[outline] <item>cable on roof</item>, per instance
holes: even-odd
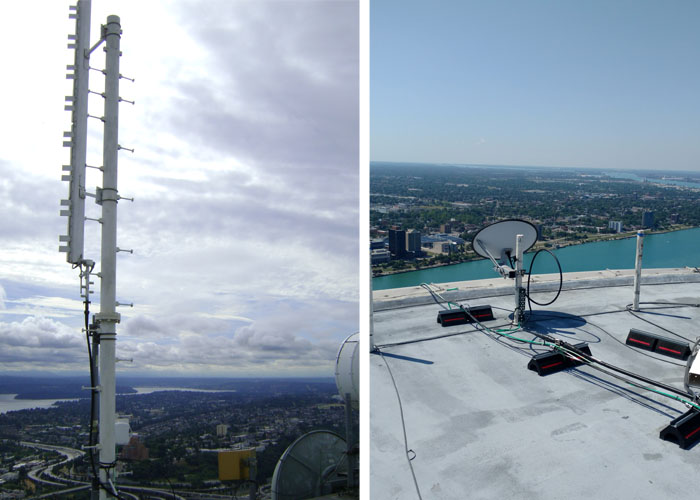
[[[686,384],[687,393],[672,386],[645,377],[600,360],[581,351],[574,346],[564,341],[548,335],[524,329],[520,323],[515,328],[505,329],[494,329],[485,325],[470,313],[469,309],[458,303],[448,301],[424,282],[421,287],[429,291],[435,302],[444,307],[437,299],[440,299],[449,305],[455,305],[472,318],[473,324],[481,327],[483,332],[489,332],[519,342],[550,347],[561,352],[567,356],[595,369],[623,381],[628,384],[643,390],[647,390],[682,403],[686,406],[700,411],[700,406],[692,401],[698,401],[698,397]],[[399,401],[401,412],[407,458],[413,474],[405,432],[405,425],[403,419],[403,412],[397,387],[388,364],[379,349],[375,350],[382,356],[390,373]],[[522,330],[539,338],[540,341],[519,338],[510,334]],[[387,345],[396,345],[412,343],[457,335],[465,332],[442,335],[427,339],[423,339]],[[661,303],[670,307],[681,306],[687,306],[700,307],[700,304]],[[629,378],[633,378],[654,386],[665,389],[666,392],[634,382]],[[608,312],[588,314],[590,315],[607,314]],[[608,313],[624,312],[624,310],[611,311]],[[598,326],[594,325],[602,330],[610,335],[607,331]],[[699,337],[695,345],[696,347],[700,342]],[[560,289],[554,300],[558,297],[561,287],[560,281]],[[694,400],[689,402],[688,397]],[[626,311],[631,312],[627,306]],[[628,378],[622,376],[616,373],[624,375]]]
[[[615,341],[634,352],[637,354],[645,356],[655,360],[656,361],[667,363],[676,366],[683,367],[687,366],[684,364],[678,363],[665,359],[654,356],[639,349],[633,347],[627,344],[616,337],[608,331],[602,327],[596,324],[591,322],[586,323],[597,328],[607,335]]]
[[[694,341],[684,336],[674,332],[651,321],[636,314],[632,309],[633,305],[629,303],[626,307],[627,312],[628,312],[635,317],[660,329],[675,336],[680,338],[689,342],[693,342]],[[682,304],[685,306],[693,306],[697,307],[697,305],[687,304]]]
[[[419,500],[422,500],[422,498],[419,487],[412,464],[412,460],[416,457],[416,452],[413,450],[408,448],[408,443],[405,422],[403,408],[399,391],[394,377],[389,364],[380,349],[376,349],[376,352],[380,355],[386,366],[392,381],[398,401],[401,419],[404,440],[405,454],[413,479],[415,487]],[[410,453],[414,453],[411,458]]]
[[[528,300],[528,304],[531,312],[532,308],[530,302],[540,306],[547,306],[553,304],[558,298],[562,290],[563,284],[563,271],[559,260],[555,254],[546,248],[543,248],[536,251],[530,263],[530,269],[527,275],[527,279],[526,296]],[[530,285],[532,272],[535,260],[541,252],[547,252],[554,258],[559,270],[560,279],[558,291],[552,300],[548,302],[540,303],[530,297]]]
[[[569,358],[573,354],[582,359],[587,361],[588,365],[596,363],[611,370],[654,386],[658,387],[675,394],[686,397],[695,397],[694,393],[685,392],[674,387],[625,370],[621,368],[598,359],[581,351],[569,343],[546,334],[527,330],[527,332],[541,339],[539,343],[532,340],[523,339],[510,335],[510,331],[506,331],[499,329],[494,330],[484,325],[465,308],[460,304],[459,306],[465,313],[471,317],[475,324],[480,325],[483,329],[514,340],[531,344],[548,346],[563,352],[568,352]],[[667,394],[656,390],[652,391],[660,394],[665,395]],[[511,331],[517,331],[521,329],[521,325],[516,329]],[[647,387],[636,385],[642,388]]]
[[[649,387],[645,386],[597,366],[596,363],[601,364],[615,371],[627,373],[635,378],[644,379],[643,377],[636,375],[600,361],[591,361],[596,358],[590,356],[591,360],[585,358],[590,357],[584,354],[576,349],[571,350],[556,344],[555,348],[568,356],[608,375],[623,381],[632,386],[659,394],[683,403],[687,406],[700,410],[700,405],[686,399]],[[691,396],[691,394],[685,394],[670,386],[664,386],[678,394]],[[650,380],[653,385],[662,386],[664,385]],[[583,356],[578,355],[583,354]]]

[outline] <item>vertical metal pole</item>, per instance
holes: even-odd
[[[347,476],[347,488],[351,489],[355,486],[354,469],[354,456],[352,452],[353,450],[354,441],[352,429],[352,414],[351,395],[346,392],[345,397],[346,442],[347,465],[348,469]]]
[[[251,481],[249,488],[249,500],[256,500],[257,496],[257,457],[253,456],[249,462],[249,477]]]
[[[514,321],[518,323],[518,324],[522,322],[524,312],[523,301],[522,282],[523,256],[522,243],[523,235],[519,234],[516,237],[516,252],[515,273],[516,271],[515,280],[515,304]]]
[[[91,379],[91,391],[95,391],[94,388],[99,386],[99,368],[98,364],[99,354],[99,335],[94,331],[92,339],[92,358],[90,361],[92,365],[91,371],[94,375],[94,379]],[[99,392],[98,397],[91,397],[91,412],[93,420],[91,423],[92,434],[90,436],[90,445],[94,445],[97,441],[95,438],[99,429]],[[100,491],[98,478],[94,477],[92,483],[91,500],[98,500]],[[99,458],[98,453],[92,453],[94,470],[99,470]]]
[[[373,284],[372,280],[373,278],[372,271],[371,258],[370,256],[369,277],[369,310],[370,314],[369,325],[370,351],[370,352],[374,352],[376,349],[376,345],[374,339],[374,333],[373,310]]]
[[[100,381],[101,385],[99,434],[100,438],[100,478],[104,486],[110,487],[114,481],[115,445],[115,360],[116,326],[121,316],[115,311],[116,303],[117,204],[118,122],[120,37],[121,31],[119,16],[110,15],[107,19],[107,23],[104,28],[106,60],[105,69],[105,96],[103,162],[103,185],[101,193],[102,215],[100,313],[96,316],[99,323],[100,345]],[[103,488],[100,493],[100,499],[107,499],[108,492]]]
[[[635,265],[634,290],[634,297],[633,310],[638,311],[639,307],[640,292],[643,249],[644,230],[640,230],[637,234],[636,256]]]

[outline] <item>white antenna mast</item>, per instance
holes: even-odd
[[[115,361],[116,325],[120,320],[120,315],[116,311],[117,204],[119,198],[117,189],[118,143],[119,66],[121,29],[119,16],[110,15],[103,29],[106,57],[105,69],[103,163],[103,185],[97,202],[102,206],[101,262],[99,275],[101,279],[100,296],[100,311],[95,317],[99,326],[98,331],[100,339],[100,403],[99,436],[100,482],[105,484],[113,485],[114,468],[116,464],[115,439],[116,410],[115,395],[116,390]],[[107,490],[100,488],[100,499],[107,499]]]
[[[68,96],[66,109],[72,111],[72,130],[64,133],[64,146],[71,147],[71,164],[62,168],[70,173],[62,177],[70,183],[69,198],[60,202],[66,209],[61,211],[61,215],[68,216],[68,235],[60,236],[59,241],[68,243],[58,249],[67,253],[67,261],[81,268],[81,294],[84,290],[87,326],[90,276],[95,263],[83,257],[85,210],[85,197],[90,194],[102,208],[101,218],[96,220],[101,223],[101,269],[97,275],[101,278],[100,297],[100,312],[94,316],[95,326],[89,328],[93,341],[91,368],[96,365],[95,361],[99,350],[99,384],[93,376],[93,414],[95,407],[95,393],[99,393],[99,445],[90,447],[99,449],[99,476],[93,490],[93,499],[98,488],[100,500],[119,496],[114,486],[116,458],[115,442],[116,408],[115,394],[116,390],[115,362],[116,325],[121,319],[115,309],[119,304],[116,300],[116,253],[122,250],[117,247],[117,203],[120,198],[117,188],[118,151],[125,148],[118,144],[118,107],[120,101],[132,102],[119,98],[119,66],[121,29],[119,16],[111,15],[102,27],[100,40],[91,48],[89,44],[91,0],[79,0],[77,6],[71,6],[70,18],[76,19],[76,35],[69,35],[69,40],[76,40],[68,46],[75,49],[75,64],[68,67],[75,72],[67,76],[75,79],[73,96]],[[85,185],[88,102],[89,55],[104,42],[106,57],[105,68],[104,115],[101,119],[104,123],[103,146],[103,185],[93,194],[86,192]]]

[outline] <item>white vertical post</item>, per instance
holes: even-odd
[[[345,401],[346,446],[347,464],[348,469],[347,474],[347,488],[352,489],[355,485],[354,468],[355,470],[355,457],[353,454],[353,449],[355,441],[352,425],[352,401],[350,392],[344,395]]]
[[[640,292],[643,249],[644,230],[640,230],[637,234],[636,257],[635,266],[634,289],[634,297],[633,310],[638,311],[639,307]]]
[[[515,303],[514,322],[521,323],[523,318],[524,310],[522,302],[522,284],[523,254],[522,243],[523,235],[519,233],[516,237],[516,248],[515,255],[516,253],[515,270]]]
[[[373,277],[372,270],[371,257],[370,255],[369,278],[369,310],[370,314],[369,323],[370,352],[375,351],[376,347],[374,339],[374,333],[373,310]]]
[[[85,185],[88,103],[90,32],[91,0],[78,0],[76,14],[75,56],[73,74],[74,81],[72,101],[65,109],[72,109],[72,123],[70,140],[65,144],[71,146],[70,175],[63,178],[69,181],[69,200],[67,239],[68,245],[59,249],[67,252],[66,260],[74,265],[81,262],[83,258],[85,210]]]
[[[100,313],[96,316],[99,323],[100,347],[100,422],[99,427],[101,468],[100,479],[105,486],[113,485],[114,469],[109,467],[116,461],[115,444],[115,359],[116,325],[121,317],[116,312],[117,203],[118,123],[120,36],[121,32],[119,16],[108,16],[104,32],[106,57],[105,72],[105,100],[104,123],[103,164],[103,184],[99,200],[102,206],[101,269]],[[101,488],[100,499],[107,499],[108,492]]]

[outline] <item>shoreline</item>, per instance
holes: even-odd
[[[423,266],[419,269],[405,269],[382,272],[383,271],[376,272],[372,268],[372,278],[377,278],[385,276],[389,276],[406,273],[455,265],[482,260],[486,260],[481,257],[477,257],[448,263],[439,263]],[[547,249],[554,250],[564,248],[571,246],[576,246],[591,243],[629,239],[635,237],[638,229],[630,232],[620,233],[609,238],[605,238],[594,240],[576,241],[572,241],[561,244],[557,247]],[[670,229],[654,231],[645,231],[645,235],[651,235],[662,234],[681,231],[692,229],[698,229],[698,226],[689,226],[675,229]],[[545,248],[544,245],[537,245],[543,242],[538,241],[535,245],[532,250],[526,253],[531,253],[541,248]]]

